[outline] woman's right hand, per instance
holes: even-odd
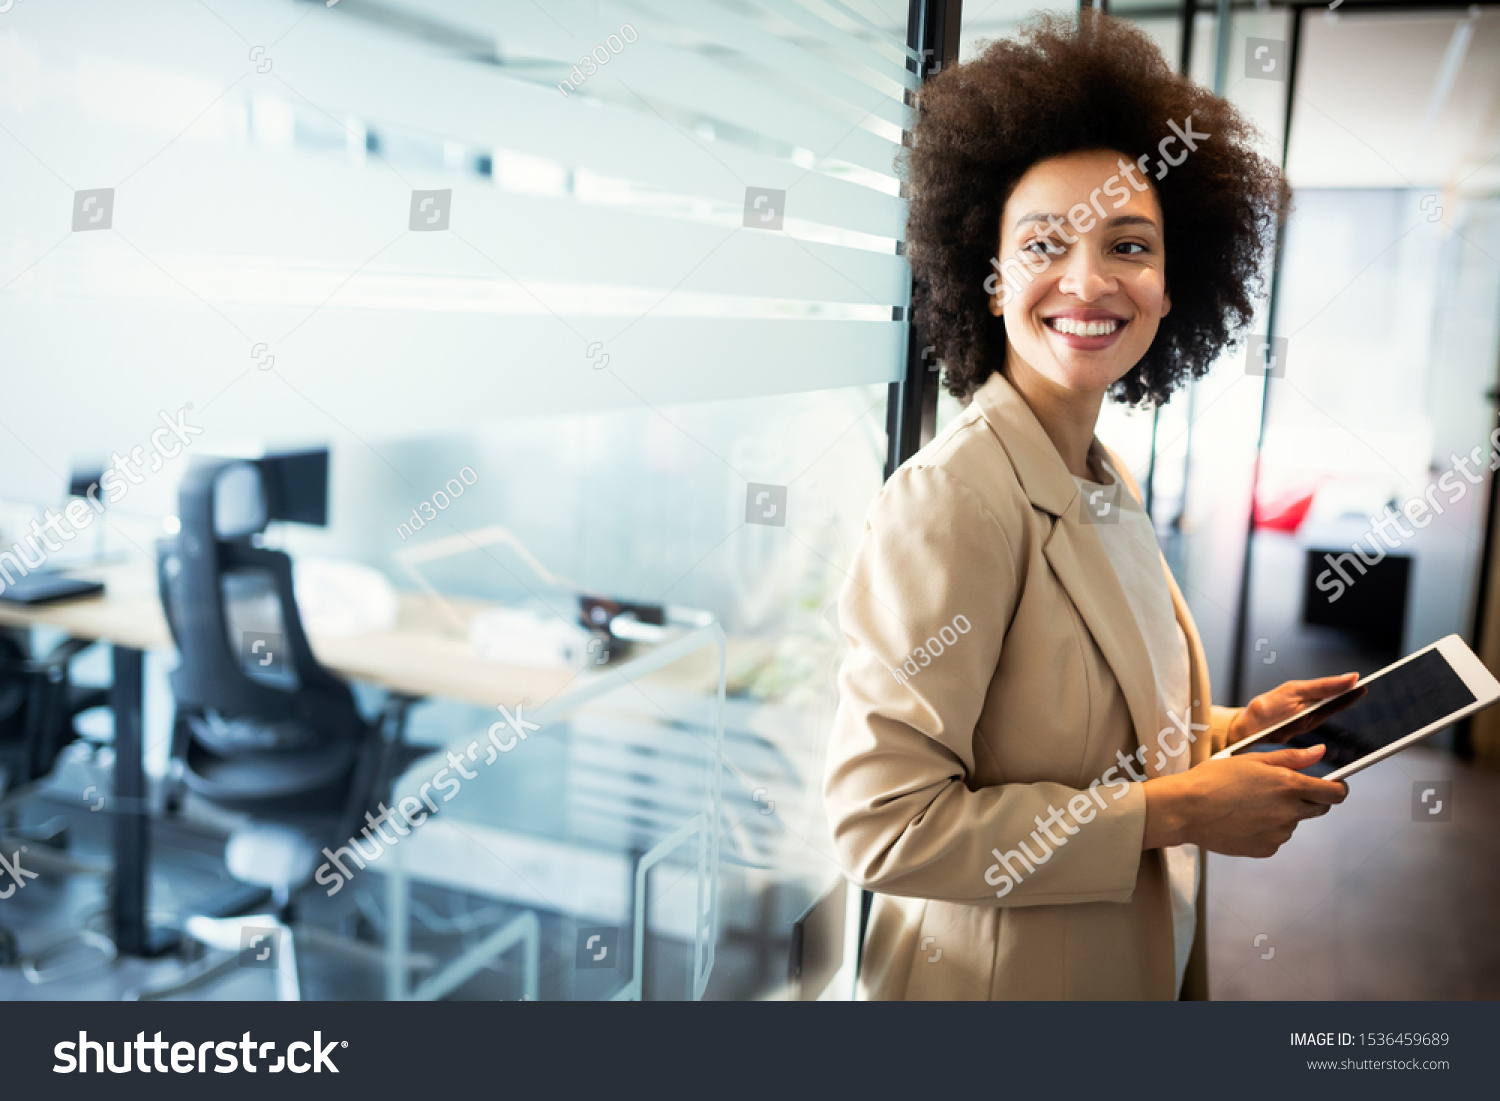
[[[1145,782],[1147,808],[1142,850],[1191,842],[1213,852],[1234,856],[1270,857],[1288,840],[1301,820],[1326,814],[1331,807],[1345,800],[1347,785],[1304,775],[1298,771],[1322,758],[1324,745],[1206,760],[1188,771]]]

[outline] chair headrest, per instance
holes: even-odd
[[[238,461],[225,465],[215,477],[214,494],[214,525],[216,537],[222,539],[239,539],[263,531],[268,521],[268,512],[265,489],[259,468],[249,461]]]

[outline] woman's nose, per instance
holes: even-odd
[[[1085,246],[1073,249],[1066,260],[1066,269],[1059,285],[1060,290],[1083,301],[1092,301],[1118,289],[1116,282],[1105,270],[1103,260],[1094,249]]]

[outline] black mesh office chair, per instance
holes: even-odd
[[[0,781],[0,795],[49,775],[63,749],[78,737],[73,720],[85,710],[108,705],[108,689],[74,685],[68,669],[73,658],[93,644],[91,640],[67,639],[41,658],[32,657],[24,634],[0,632],[0,769],[5,775]]]
[[[278,948],[281,996],[296,997],[297,984],[289,924],[292,895],[310,879],[323,847],[345,845],[400,773],[426,751],[402,744],[410,697],[393,694],[376,720],[363,718],[349,686],[320,665],[307,642],[293,594],[291,560],[282,552],[254,545],[272,514],[259,468],[252,461],[216,460],[192,465],[180,488],[180,535],[159,545],[158,576],[161,598],[181,662],[169,678],[176,703],[168,809],[178,810],[187,796],[248,817],[230,836],[224,855],[231,875],[242,882],[271,890],[275,913],[229,920],[195,916],[184,925],[189,936],[234,954],[169,988],[142,993],[156,998],[205,983],[234,967],[241,949],[240,930],[247,925],[275,925],[283,936]]]
[[[70,676],[71,660],[93,643],[89,640],[67,639],[41,658],[31,657],[29,641],[23,631],[0,632],[0,839],[17,832],[30,842],[56,841],[60,835],[37,836],[16,830],[12,807],[24,798],[31,785],[49,775],[62,751],[79,736],[73,722],[81,712],[108,704],[108,689],[76,686]],[[10,966],[18,960],[15,936],[0,925],[0,966]]]

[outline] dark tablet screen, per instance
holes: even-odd
[[[1322,774],[1344,767],[1477,701],[1474,695],[1439,651],[1435,648],[1316,707],[1275,734],[1238,752],[1262,752],[1295,746],[1327,745],[1325,756],[1309,771]]]

